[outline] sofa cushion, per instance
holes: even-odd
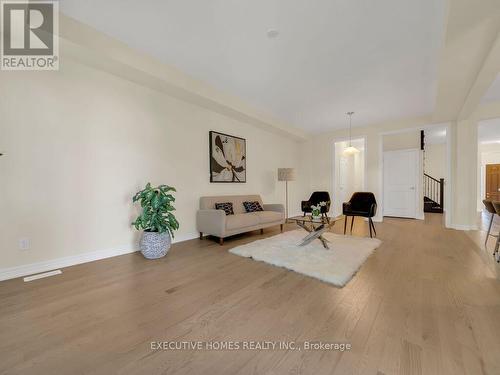
[[[244,207],[246,212],[256,212],[263,211],[263,209],[261,205],[258,201],[247,201],[243,202],[243,204]]]
[[[234,214],[232,202],[226,202],[224,203],[217,203],[215,204],[215,208],[218,210],[222,210],[224,211],[226,215],[232,215]]]
[[[260,195],[234,195],[232,196],[206,196],[200,198],[200,209],[212,209],[215,207],[215,203],[224,202],[233,202],[233,210],[235,214],[246,213],[242,202],[249,201],[258,201],[262,207],[263,204]]]
[[[245,213],[241,214],[228,215],[226,218],[226,228],[229,230],[233,230],[258,225],[260,222],[258,218],[255,213]]]
[[[284,217],[283,213],[279,212],[271,211],[263,211],[259,212],[255,212],[251,215],[255,215],[258,219],[260,224],[265,224],[274,222],[278,222],[284,219]]]

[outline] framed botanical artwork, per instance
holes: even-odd
[[[219,183],[246,183],[246,141],[245,139],[229,135],[213,131],[209,131],[209,138],[210,170],[210,182]]]

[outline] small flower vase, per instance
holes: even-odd
[[[315,219],[319,219],[321,217],[321,213],[319,209],[313,209],[312,212],[312,218]]]

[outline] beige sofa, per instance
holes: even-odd
[[[285,221],[284,206],[281,204],[263,204],[260,195],[237,195],[235,196],[222,196],[200,197],[200,208],[197,213],[197,227],[200,234],[200,239],[206,234],[219,237],[221,246],[223,243],[223,238],[241,233],[265,228],[276,225],[281,225],[281,231]],[[246,213],[243,204],[246,201],[258,201],[265,211],[258,212]],[[224,211],[215,209],[215,203],[233,202],[233,207],[234,215],[226,215]]]

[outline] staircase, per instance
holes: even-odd
[[[424,173],[424,184],[423,188],[424,194],[424,212],[443,213],[444,201],[444,179],[437,179],[429,175]]]

